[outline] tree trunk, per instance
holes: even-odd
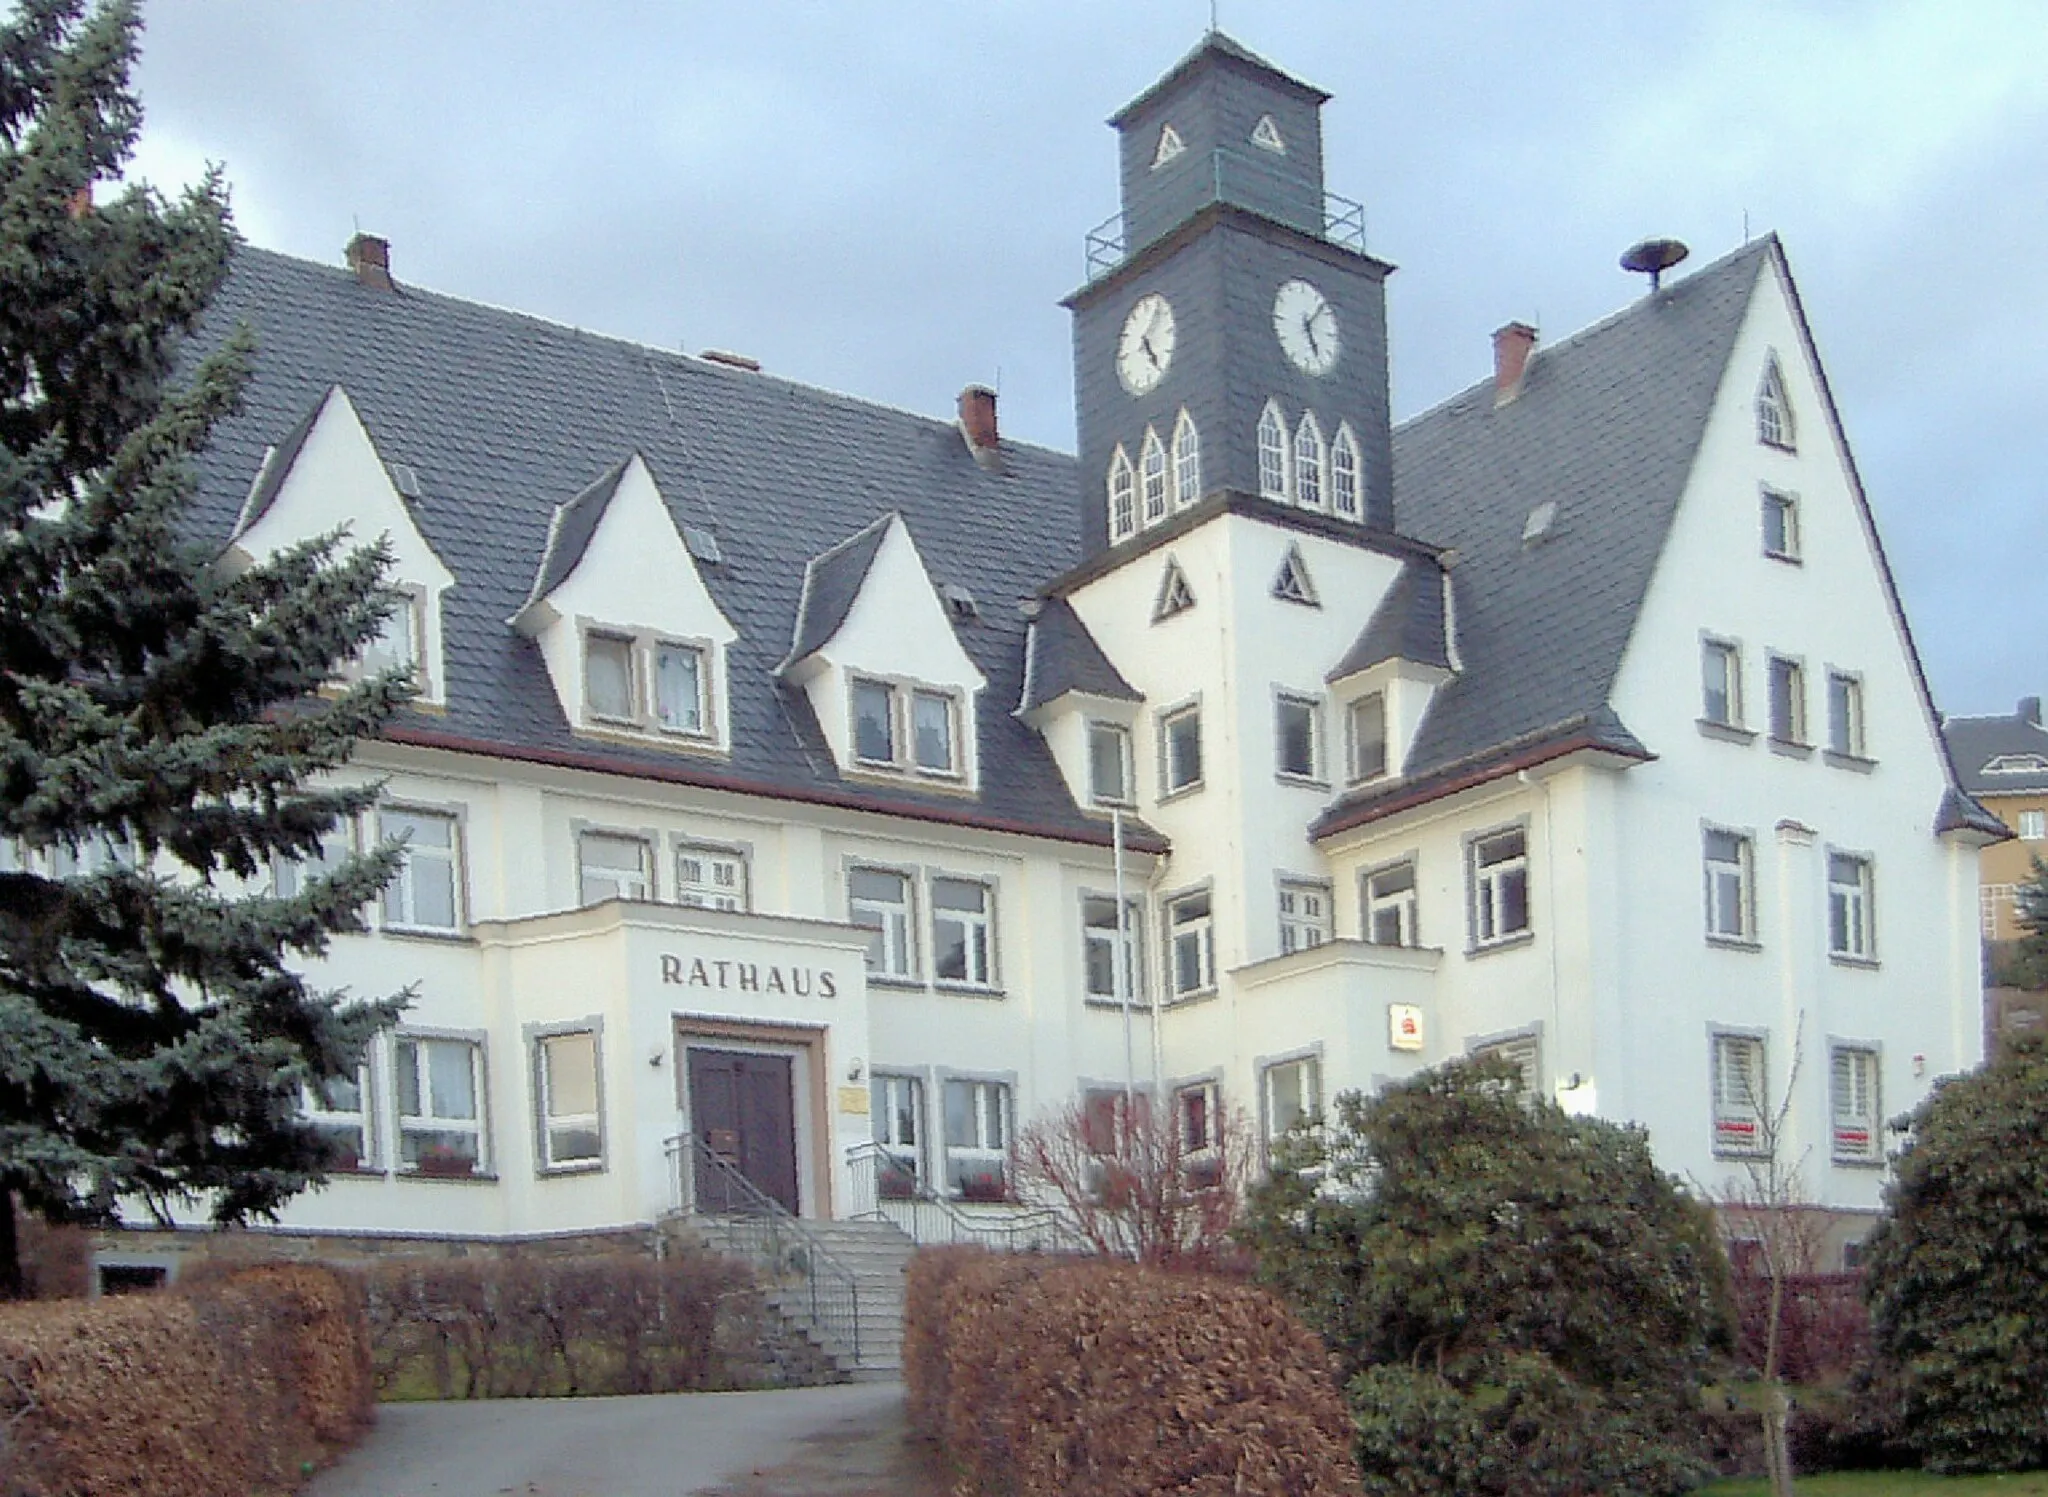
[[[14,1197],[11,1188],[0,1188],[0,1301],[17,1301],[27,1298],[27,1287],[21,1259]]]
[[[1789,1420],[1790,1400],[1778,1375],[1783,1309],[1785,1270],[1777,1245],[1773,1244],[1768,1265],[1770,1288],[1767,1316],[1767,1348],[1764,1375],[1766,1406],[1763,1417],[1765,1459],[1773,1497],[1794,1497],[1794,1484],[1787,1429]]]

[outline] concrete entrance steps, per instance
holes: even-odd
[[[822,1348],[838,1362],[851,1381],[890,1380],[900,1377],[904,1297],[903,1272],[917,1244],[893,1223],[877,1221],[835,1221],[805,1220],[802,1225],[855,1278],[858,1297],[859,1356],[821,1339]],[[795,1300],[799,1291],[777,1291]]]

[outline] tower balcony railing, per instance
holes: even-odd
[[[1362,203],[1328,191],[1318,191],[1311,181],[1264,160],[1219,148],[1210,153],[1207,180],[1187,208],[1192,212],[1211,203],[1228,203],[1321,235],[1325,240],[1363,254],[1366,249],[1365,211]],[[1141,245],[1130,244],[1124,212],[1116,213],[1086,234],[1084,245],[1087,280],[1091,282],[1116,269]],[[1183,183],[1164,183],[1159,190],[1177,200],[1186,189]],[[1299,205],[1319,200],[1319,212],[1306,213]]]

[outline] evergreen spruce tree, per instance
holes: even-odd
[[[2017,887],[2015,897],[2017,922],[2023,933],[2011,946],[1995,977],[2000,984],[2036,990],[2048,988],[2048,866],[2037,856],[2033,859],[2028,880]]]
[[[316,853],[324,834],[375,799],[375,787],[335,789],[323,776],[404,702],[410,682],[386,675],[332,691],[336,668],[375,636],[396,598],[383,582],[386,553],[328,537],[233,574],[190,532],[191,458],[236,400],[254,349],[240,334],[175,380],[177,351],[224,277],[235,242],[219,174],[171,202],[135,186],[94,205],[94,184],[112,184],[133,149],[141,113],[128,85],[140,24],[127,0],[18,0],[0,20],[0,1295],[19,1294],[16,1205],[53,1220],[109,1221],[123,1198],[163,1214],[175,1203],[199,1201],[222,1223],[267,1214],[324,1175],[326,1146],[300,1113],[305,1089],[354,1075],[362,1047],[403,1000],[357,1003],[311,988],[295,969],[348,929],[397,866],[388,846],[300,880],[290,898],[271,893],[273,863]]]

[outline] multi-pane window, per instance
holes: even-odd
[[[1119,542],[1135,534],[1138,528],[1135,489],[1135,472],[1126,451],[1119,444],[1112,459],[1108,477],[1109,515],[1109,534],[1112,542]]]
[[[1514,938],[1530,930],[1529,877],[1525,829],[1512,827],[1471,839],[1467,849],[1473,945],[1485,946]]]
[[[1166,926],[1172,996],[1178,999],[1209,991],[1215,986],[1213,927],[1211,896],[1206,889],[1171,900],[1166,906]]]
[[[1278,775],[1287,778],[1312,780],[1319,777],[1320,703],[1310,698],[1283,695],[1276,699],[1276,764]]]
[[[1781,560],[1797,560],[1800,555],[1800,544],[1797,502],[1794,495],[1766,488],[1762,493],[1761,510],[1764,554]]]
[[[1789,451],[1795,447],[1795,431],[1793,415],[1778,362],[1773,355],[1767,362],[1759,387],[1755,405],[1758,441]]]
[[[1348,779],[1354,784],[1384,776],[1388,767],[1385,701],[1384,693],[1374,692],[1350,703],[1346,711],[1346,738]]]
[[[1753,940],[1752,847],[1751,839],[1737,833],[1709,828],[1703,833],[1706,934],[1710,940],[1744,942]]]
[[[1731,642],[1709,639],[1702,642],[1702,675],[1703,695],[1702,716],[1705,721],[1726,726],[1740,726],[1743,720],[1740,684],[1740,659],[1738,647]]]
[[[1319,425],[1312,413],[1305,413],[1297,429],[1294,445],[1294,471],[1297,503],[1306,508],[1321,510],[1326,504],[1324,485],[1324,447]]]
[[[1830,853],[1828,860],[1828,888],[1829,950],[1833,956],[1861,960],[1874,958],[1874,937],[1872,911],[1872,868],[1868,858],[1842,853]]]
[[[1862,681],[1857,676],[1843,672],[1830,672],[1828,678],[1829,749],[1837,755],[1860,758],[1865,756],[1865,741]]]
[[[1712,1145],[1715,1153],[1727,1155],[1767,1155],[1765,1042],[1760,1036],[1716,1032],[1711,1038]]]
[[[994,984],[993,892],[988,885],[972,880],[939,877],[931,880],[933,976],[939,981],[986,987]]]
[[[463,1176],[479,1172],[486,1165],[481,1105],[483,1090],[483,1048],[471,1040],[401,1036],[393,1047],[400,1167],[424,1174]]]
[[[1143,945],[1140,939],[1141,913],[1137,900],[1126,900],[1121,931],[1119,927],[1116,902],[1111,896],[1086,896],[1082,903],[1084,974],[1085,993],[1092,1000],[1143,1002]],[[1117,970],[1117,951],[1122,950],[1122,971]]]
[[[548,1170],[595,1167],[602,1164],[603,1142],[597,1036],[592,1029],[542,1035],[534,1041],[533,1059],[541,1169]]]
[[[421,662],[419,642],[422,601],[418,595],[408,591],[382,623],[377,634],[362,649],[359,656],[361,674],[367,675],[406,669],[417,670]]]
[[[296,858],[280,854],[272,857],[272,892],[279,898],[294,898],[303,892],[308,880],[330,874],[339,868],[351,851],[351,822],[345,820],[323,835],[318,848],[314,853]]]
[[[1260,416],[1256,431],[1260,492],[1265,496],[1284,500],[1288,495],[1287,474],[1287,433],[1277,405],[1269,403]]]
[[[1140,470],[1143,523],[1150,527],[1166,517],[1168,510],[1168,460],[1165,446],[1155,431],[1148,428],[1141,450]]]
[[[653,646],[654,670],[654,722],[662,730],[689,735],[702,735],[706,730],[704,651],[695,647],[663,642]]]
[[[867,971],[881,976],[903,978],[914,974],[914,956],[911,940],[911,887],[908,875],[881,869],[855,868],[848,871],[850,922],[869,931],[866,959]]]
[[[1348,519],[1360,519],[1360,455],[1349,425],[1341,424],[1330,450],[1331,508],[1335,514]]]
[[[1125,805],[1132,801],[1130,732],[1124,725],[1097,720],[1089,723],[1087,729],[1087,744],[1090,799],[1094,804]]]
[[[1798,661],[1783,656],[1771,656],[1768,665],[1770,735],[1777,742],[1794,745],[1806,744],[1805,695],[1804,668]]]
[[[463,919],[460,895],[460,843],[457,817],[450,813],[387,806],[378,813],[382,838],[404,842],[403,858],[399,870],[382,894],[382,917],[385,927],[441,931],[459,930]]]
[[[947,1184],[953,1195],[969,1200],[999,1201],[1008,1198],[1006,1171],[1009,1136],[1010,1087],[997,1081],[949,1079],[944,1084],[944,1114]]]
[[[1170,794],[1199,785],[1203,776],[1199,707],[1189,706],[1166,713],[1160,721],[1163,792]]]
[[[1269,1145],[1292,1129],[1316,1116],[1320,1109],[1320,1061],[1310,1056],[1268,1065],[1261,1073],[1261,1120],[1263,1141]]]
[[[136,864],[135,849],[127,840],[104,833],[88,835],[75,844],[59,843],[51,847],[48,857],[52,876],[61,879],[97,876],[117,868],[133,868]]]
[[[1285,881],[1279,885],[1278,902],[1280,948],[1282,954],[1323,945],[1331,937],[1331,899],[1327,886],[1309,881]]]
[[[953,698],[944,693],[919,690],[912,693],[912,734],[915,765],[920,769],[938,773],[952,773],[956,770],[954,721],[955,705]]]
[[[1856,1046],[1834,1046],[1830,1055],[1831,1154],[1835,1160],[1858,1163],[1882,1161],[1879,1053],[1874,1049]]]
[[[330,1078],[307,1091],[307,1117],[331,1148],[331,1167],[337,1171],[375,1169],[371,1124],[373,1113],[370,1068],[365,1064],[347,1078]]]
[[[1364,881],[1364,936],[1369,943],[1388,946],[1417,946],[1417,884],[1415,863],[1410,859],[1367,874]]]
[[[578,836],[579,901],[587,905],[613,898],[644,900],[653,898],[651,849],[645,839],[623,834],[587,831]]]
[[[2038,841],[2048,839],[2048,812],[2037,810],[2023,810],[2017,813],[2016,833],[2020,839],[2028,841]]]
[[[748,902],[747,866],[744,854],[735,850],[684,843],[676,848],[675,903],[685,906],[736,911],[746,910]]]
[[[1211,1080],[1180,1087],[1173,1094],[1174,1122],[1178,1135],[1178,1146],[1183,1157],[1207,1154],[1221,1147],[1223,1120],[1219,1085]]]
[[[612,721],[630,722],[635,716],[635,687],[633,669],[634,642],[629,638],[592,631],[586,635],[584,641],[585,708],[591,717]]]
[[[876,1072],[870,1077],[873,1137],[885,1157],[884,1169],[877,1186],[883,1198],[907,1198],[915,1194],[923,1173],[921,1165],[923,1105],[923,1083],[919,1077]]]
[[[1173,460],[1174,505],[1181,510],[1191,506],[1200,498],[1202,481],[1199,436],[1191,418],[1184,409],[1179,415],[1174,429]]]
[[[855,758],[868,763],[893,764],[898,762],[895,688],[887,683],[857,678],[852,686],[852,697]]]

